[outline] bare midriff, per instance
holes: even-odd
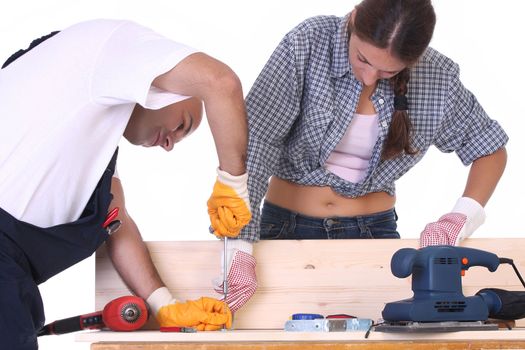
[[[273,176],[270,181],[269,187],[265,199],[269,202],[273,204],[304,215],[315,217],[345,217],[363,215],[367,215],[388,210],[393,208],[395,204],[395,196],[392,196],[385,192],[373,192],[360,197],[354,198],[345,197],[338,194],[329,187],[325,186],[308,186],[296,184],[277,177]]]

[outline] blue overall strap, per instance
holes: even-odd
[[[41,43],[59,33],[59,31],[55,31],[50,33],[32,41],[28,48],[25,49],[21,49],[14,53],[5,61],[1,67],[1,69],[5,68],[17,59],[28,52]]]
[[[38,350],[37,333],[45,324],[44,308],[37,283],[41,283],[50,277],[92,254],[108,235],[102,227],[112,198],[111,191],[111,180],[116,164],[117,150],[101,178],[82,215],[77,221],[44,229],[17,220],[0,208],[0,329],[1,349]]]
[[[107,239],[108,235],[102,225],[106,217],[109,206],[112,199],[111,188],[111,180],[114,172],[118,150],[117,148],[110,163],[105,171],[79,219],[73,222],[45,228],[38,227],[18,220],[0,208],[0,230],[14,241],[24,252],[30,265],[34,281],[39,284],[45,281],[49,278],[93,254],[100,245]]]

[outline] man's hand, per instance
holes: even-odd
[[[252,254],[252,243],[236,239],[237,240],[229,240],[227,252],[223,252],[221,262],[224,267],[224,254],[227,254],[227,262],[228,266],[227,273],[227,294],[225,302],[227,303],[233,314],[244,305],[254,294],[257,288],[257,282],[255,269],[256,267],[256,261]],[[213,281],[216,292],[224,295],[223,284],[224,279],[222,275]]]
[[[442,216],[437,222],[427,224],[420,236],[420,247],[436,245],[458,245],[460,241],[470,236],[485,220],[485,213],[483,208],[479,203],[472,199],[467,197],[462,197],[457,202],[455,206],[451,212]]]
[[[213,192],[207,203],[212,228],[215,235],[220,238],[225,237],[237,237],[241,230],[251,219],[251,213],[247,185],[248,174],[238,176],[234,176],[224,171],[217,169],[218,176],[213,189]]]
[[[179,302],[172,298],[171,294],[166,287],[161,287],[155,291],[148,297],[147,301],[152,311],[161,327],[192,327],[200,331],[215,330],[221,329],[223,325],[230,329],[232,325],[232,314],[227,305],[223,302],[213,298],[205,297],[193,301]]]

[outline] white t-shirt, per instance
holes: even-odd
[[[168,71],[196,50],[168,39],[133,22],[116,20],[94,20],[73,25],[45,41],[0,71],[0,207],[18,219],[42,227],[47,227],[72,221],[79,217],[118,145],[136,102],[149,109],[158,109],[188,97],[158,90],[150,86],[154,78]]]

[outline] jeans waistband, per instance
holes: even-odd
[[[381,221],[382,219],[391,220],[393,216],[396,221],[398,218],[394,208],[388,210],[366,215],[350,216],[341,216],[319,217],[314,217],[306,215],[278,206],[267,201],[264,201],[264,210],[267,215],[286,217],[294,216],[297,223],[298,222],[304,222],[322,224],[327,222],[350,223],[354,223],[358,221]]]

